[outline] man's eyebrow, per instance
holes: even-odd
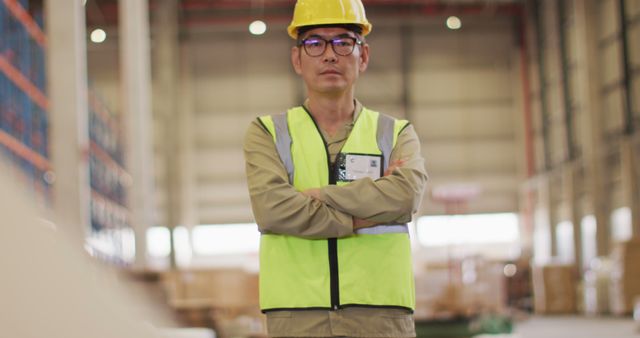
[[[343,33],[330,37],[331,38],[326,38],[318,34],[312,34],[304,38],[303,40],[310,39],[318,39],[316,38],[322,39],[331,40],[339,38],[343,38],[347,37],[351,38],[355,38],[355,37],[347,33]]]
[[[342,38],[348,37],[351,38],[355,38],[355,37],[347,33],[343,33],[332,37],[331,39]]]

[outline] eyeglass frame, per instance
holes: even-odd
[[[323,55],[326,51],[329,44],[330,44],[333,51],[336,55],[343,56],[348,56],[352,54],[357,46],[362,46],[364,43],[364,41],[357,37],[346,34],[343,34],[327,39],[315,34],[310,36],[303,39],[299,40],[297,46],[302,48],[308,56],[313,57],[319,57]],[[337,52],[334,43],[335,40],[346,39],[352,39],[354,42],[353,48],[351,50],[348,54],[342,54]],[[305,44],[306,41],[312,39],[318,40],[324,42],[324,47],[321,53],[317,55],[312,55],[309,53]]]

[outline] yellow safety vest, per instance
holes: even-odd
[[[359,229],[356,234],[346,237],[314,240],[284,235],[262,234],[260,250],[260,304],[262,311],[308,309],[338,309],[351,306],[403,308],[412,311],[415,307],[415,289],[407,224],[396,225],[381,225],[370,228]],[[309,112],[303,107],[295,107],[284,114],[260,117],[259,120],[272,135],[280,157],[289,175],[290,181],[298,191],[334,184],[340,185],[350,183],[344,177],[340,177],[339,170],[332,170],[326,143]],[[350,154],[381,156],[380,177],[387,168],[390,154],[402,129],[408,125],[408,121],[400,120],[363,108],[356,121],[353,128],[338,157]]]

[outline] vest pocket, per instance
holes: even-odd
[[[277,309],[308,308],[330,308],[329,266],[327,256],[327,240],[308,240],[290,236],[272,235],[261,235],[260,264],[261,268],[259,284],[260,288],[260,306],[262,310]]]
[[[392,234],[368,235],[353,236],[339,240],[338,245],[340,296],[341,304],[365,305],[399,307],[411,310],[415,308],[415,289],[412,268],[411,251],[408,234],[403,233],[396,233]]]

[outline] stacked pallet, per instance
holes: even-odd
[[[169,304],[178,312],[184,324],[191,326],[210,327],[214,329],[220,337],[259,337],[266,336],[266,325],[258,303],[258,275],[241,269],[231,268],[196,270],[178,270],[165,273],[164,282],[167,292]]]
[[[500,262],[491,262],[478,257],[470,257],[465,259],[440,264],[436,263],[430,263],[416,270],[416,307],[415,316],[417,320],[435,320],[465,317],[472,317],[487,314],[503,313],[506,308],[506,279],[503,272],[504,264]]]

